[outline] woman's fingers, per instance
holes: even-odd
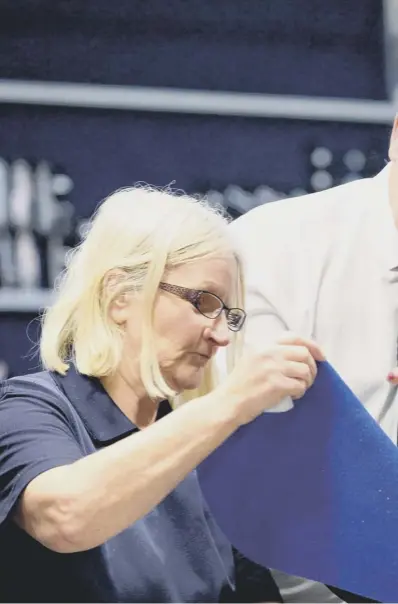
[[[317,371],[315,363],[312,358],[312,363],[308,364],[304,362],[290,361],[286,361],[286,377],[294,379],[302,380],[308,389],[312,385],[315,379]]]
[[[314,341],[310,339],[300,337],[294,334],[288,332],[282,336],[278,339],[278,343],[284,345],[291,345],[299,347],[305,347],[310,353],[315,360],[321,362],[326,360],[326,356],[320,346]]]

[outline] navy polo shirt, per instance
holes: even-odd
[[[9,379],[3,386],[0,414],[0,601],[24,602],[218,602],[228,591],[232,594],[234,579],[234,565],[231,547],[213,520],[202,497],[195,472],[191,473],[151,512],[128,528],[102,545],[87,551],[69,554],[62,554],[51,551],[29,536],[12,521],[11,516],[17,500],[29,482],[41,473],[55,467],[74,462],[133,433],[137,429],[112,401],[98,380],[80,375],[71,367],[65,377],[49,372]],[[161,403],[161,415],[170,411],[167,403]]]

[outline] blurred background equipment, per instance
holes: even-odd
[[[208,194],[214,202],[223,203],[234,218],[260,204],[315,191],[376,173],[385,163],[398,88],[398,8],[396,0],[335,0],[326,12],[323,0],[217,0],[86,0],[19,0],[2,0],[0,8],[0,349],[1,376],[37,369],[39,359],[31,354],[39,326],[38,313],[51,299],[51,287],[62,268],[66,251],[78,241],[85,222],[102,198],[116,188],[144,181],[159,186],[171,184],[190,193]]]

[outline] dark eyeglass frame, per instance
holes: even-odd
[[[159,288],[177,296],[189,302],[204,316],[211,319],[215,319],[219,317],[221,313],[225,310],[226,314],[228,328],[232,331],[237,332],[241,330],[246,320],[246,313],[243,309],[237,308],[231,308],[227,307],[221,298],[215,294],[206,290],[198,290],[184,287],[163,282],[159,282]],[[199,301],[202,294],[206,294],[210,295],[218,300],[220,304],[219,311],[216,316],[209,316],[201,311],[199,307]],[[230,319],[231,315],[234,311],[238,311],[242,318],[242,320],[237,327],[234,327]]]

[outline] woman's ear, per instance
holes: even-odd
[[[109,312],[112,319],[116,324],[121,325],[127,321],[130,314],[130,301],[126,292],[116,296],[109,306]]]
[[[110,317],[116,324],[120,325],[126,322],[130,313],[131,295],[121,289],[121,286],[126,277],[122,270],[114,270],[108,272],[103,281],[103,290],[105,298],[110,299],[109,309]]]

